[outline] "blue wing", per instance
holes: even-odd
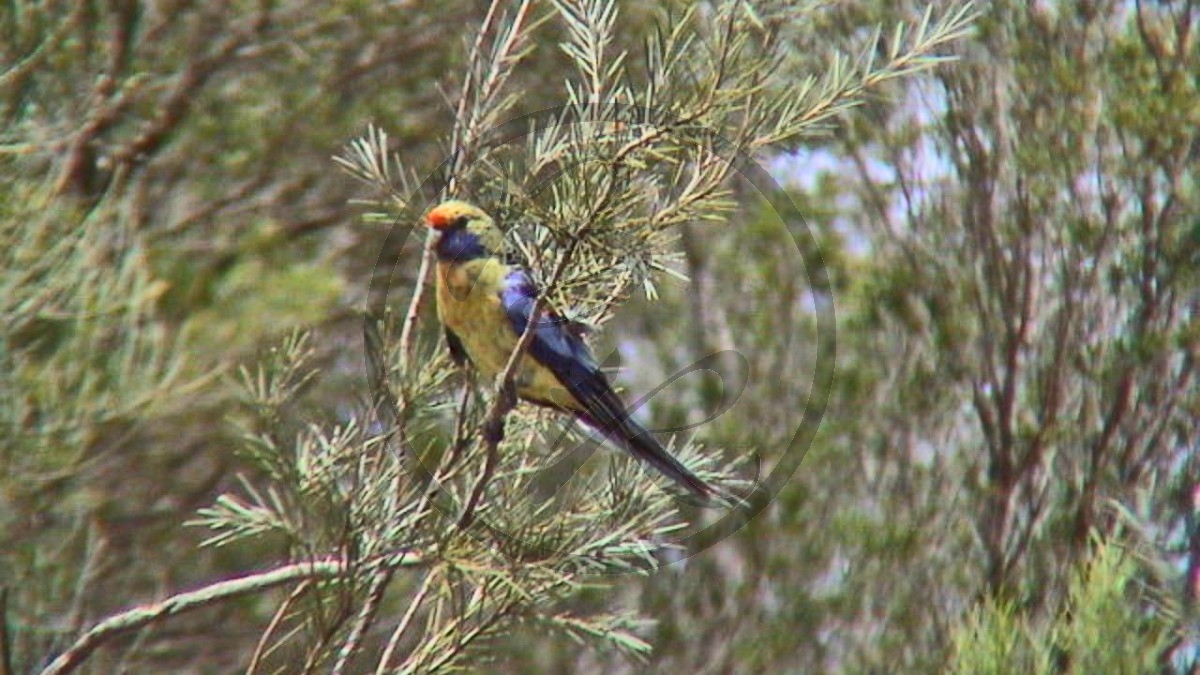
[[[533,311],[539,290],[524,270],[513,266],[501,285],[500,300],[514,331],[519,337],[533,321],[533,334],[527,351],[530,356],[551,371],[580,407],[571,411],[636,456],[703,497],[715,495],[713,489],[685,468],[663,448],[651,434],[632,419],[583,341],[577,324],[544,309],[535,318]],[[551,401],[538,401],[553,405]]]
[[[532,315],[538,292],[532,280],[524,270],[513,267],[503,283],[500,295],[501,303],[516,335],[522,335],[532,320],[535,324],[527,353],[550,370],[581,405],[588,406],[590,400],[607,392],[611,395],[611,388],[587,347],[569,321],[543,308],[536,320]]]

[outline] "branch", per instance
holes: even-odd
[[[208,585],[197,590],[178,594],[156,603],[136,607],[107,618],[89,630],[42,671],[40,675],[64,675],[75,670],[104,643],[120,635],[158,621],[248,594],[263,592],[288,583],[336,579],[360,568],[361,564],[352,565],[345,561],[329,559],[290,564],[276,569]],[[387,556],[381,562],[386,569],[419,565],[424,561],[421,556],[407,552]]]
[[[0,675],[14,675],[15,671],[12,662],[12,651],[11,638],[8,631],[8,598],[9,591],[8,587],[0,587]]]
[[[349,664],[351,659],[361,646],[364,637],[374,621],[378,610],[393,576],[394,570],[390,569],[382,569],[376,573],[372,581],[372,585],[348,637],[340,650],[336,663],[331,671],[331,675],[341,675]]]
[[[158,114],[152,119],[143,124],[137,136],[113,153],[112,162],[116,165],[133,165],[159,150],[183,121],[198,98],[197,94],[219,71],[228,66],[235,60],[238,50],[243,48],[250,40],[262,34],[269,26],[271,10],[270,3],[263,3],[256,14],[246,21],[245,25],[232,28],[229,36],[217,43],[211,52],[191,61],[177,78],[171,91],[158,105]]]
[[[451,163],[443,197],[456,193],[458,177],[468,163],[467,158],[468,142],[475,142],[480,136],[480,127],[485,120],[492,119],[507,107],[503,101],[496,105],[496,96],[504,86],[514,66],[522,55],[513,53],[524,35],[523,28],[532,0],[523,0],[499,46],[494,49],[487,64],[486,77],[480,77],[483,70],[483,43],[496,21],[501,0],[492,0],[484,19],[477,32],[469,54],[465,77],[456,107],[450,141]]]
[[[275,631],[282,622],[293,604],[312,586],[312,579],[306,579],[297,585],[285,601],[281,604],[259,640],[246,671],[246,675],[253,675],[262,659],[275,648],[267,649],[267,643]]]
[[[533,338],[539,315],[544,308],[551,290],[557,285],[577,248],[581,238],[577,236],[572,241],[557,265],[544,290],[536,296],[530,314],[530,319],[509,357],[504,369],[498,378],[496,388],[497,394],[482,426],[482,434],[486,450],[485,466],[479,480],[472,490],[459,521],[459,527],[467,528],[473,519],[474,511],[495,468],[497,447],[503,436],[503,428],[506,415],[515,408],[516,402],[513,379],[521,359]]]
[[[434,577],[432,573],[427,575],[411,601],[408,608],[393,632],[379,660],[375,675],[382,675],[387,672],[388,665],[402,636],[412,621],[430,590]]]
[[[451,166],[443,197],[448,196],[456,192],[458,176],[466,165],[467,138],[473,140],[478,138],[480,121],[488,112],[485,108],[493,102],[496,93],[502,88],[515,61],[513,53],[522,35],[521,29],[530,8],[530,0],[522,2],[503,42],[493,53],[486,78],[476,86],[476,74],[481,68],[482,49],[485,36],[490,32],[497,17],[500,0],[493,0],[477,33],[468,58],[466,77],[460,92],[451,133]],[[400,340],[401,355],[406,360],[410,357],[412,336],[423,301],[424,290],[428,284],[434,255],[434,233],[428,232],[413,292],[403,324]],[[468,101],[473,98],[477,101],[468,113]]]

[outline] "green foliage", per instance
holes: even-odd
[[[1119,544],[1097,541],[1091,559],[1073,574],[1063,607],[1050,616],[1032,620],[1012,604],[1001,600],[988,600],[974,610],[965,623],[955,630],[953,656],[947,672],[980,675],[1018,672],[1045,675],[1060,673],[1107,673],[1132,675],[1158,671],[1175,626],[1166,617],[1147,612],[1147,596],[1141,586],[1143,576],[1136,558]]]
[[[870,486],[868,514],[923,523],[921,532],[945,531],[900,555],[864,549],[863,573],[845,583],[889,607],[881,650],[867,664],[904,662],[904,670],[925,671],[929,665],[908,657],[938,652],[963,603],[983,595],[1037,622],[1064,602],[1072,569],[1090,559],[1086,534],[1094,528],[1112,536],[1107,504],[1121,504],[1155,523],[1147,545],[1182,566],[1190,536],[1178,536],[1192,516],[1165,485],[1192,485],[1179,459],[1197,442],[1189,411],[1195,408],[1189,352],[1194,312],[1186,308],[1195,283],[1173,271],[1171,245],[1191,230],[1196,197],[1181,148],[1194,146],[1194,131],[1152,131],[1149,119],[1132,118],[1169,101],[1171,120],[1196,110],[1194,90],[1177,82],[1171,71],[1196,60],[1195,49],[1177,49],[1187,14],[1140,5],[1134,15],[1114,6],[1092,14],[1054,3],[1036,7],[1000,2],[985,10],[960,66],[944,69],[911,93],[925,104],[910,110],[880,106],[870,121],[850,128],[841,147],[853,160],[858,178],[840,176],[852,214],[872,214],[856,231],[870,248],[838,313],[849,322],[838,347],[854,389],[846,423],[829,436],[848,451],[867,456],[861,474]],[[891,588],[896,577],[925,584],[934,611],[908,612],[912,599]],[[1002,632],[990,649],[1000,654],[1021,641],[1018,632]],[[1028,670],[1046,659],[1028,654],[1008,672]],[[1146,582],[1156,594],[1178,582],[1165,576]],[[1152,607],[1145,611],[1169,626],[1179,617]],[[924,141],[914,145],[912,129],[919,128]]]
[[[91,566],[102,542],[97,519],[118,518],[128,510],[119,495],[106,492],[98,484],[125,442],[139,430],[139,422],[169,414],[187,390],[203,382],[182,377],[185,367],[166,328],[153,311],[164,285],[150,274],[140,237],[104,205],[85,211],[51,199],[33,182],[9,181],[4,184],[6,215],[0,222],[0,244],[5,258],[0,267],[0,444],[0,531],[5,533],[0,562],[11,608],[20,616],[65,619],[62,614],[71,603],[81,606],[88,582],[77,579],[77,570]],[[37,624],[20,622],[12,630],[13,663],[32,663],[62,636]]]
[[[313,382],[311,338],[297,334],[269,352],[257,370],[242,369],[239,378],[248,416],[242,424],[242,451],[261,471],[265,486],[246,476],[237,492],[222,496],[193,523],[214,532],[205,543],[217,547],[265,538],[282,543],[292,556],[317,561],[340,556],[355,572],[331,586],[307,590],[311,603],[334,611],[295,611],[279,615],[292,629],[262,638],[272,640],[270,649],[310,663],[343,663],[348,657],[389,660],[401,637],[409,644],[396,672],[451,672],[486,654],[493,641],[521,626],[537,626],[578,640],[601,643],[635,656],[647,653],[650,646],[636,632],[645,622],[625,613],[571,611],[562,604],[585,589],[599,586],[600,575],[645,574],[659,566],[657,542],[681,529],[670,496],[652,487],[647,475],[628,466],[604,485],[569,490],[549,500],[535,500],[540,464],[556,458],[507,449],[479,509],[479,526],[463,529],[455,523],[475,483],[468,468],[484,464],[483,449],[476,443],[446,451],[435,466],[417,466],[431,455],[414,456],[411,450],[433,440],[426,436],[446,410],[438,401],[452,370],[444,354],[407,363],[395,352],[393,375],[403,394],[398,436],[374,434],[356,420],[327,430],[309,424],[284,437],[296,396]],[[400,567],[423,569],[423,578],[407,609],[399,597],[384,604],[403,617],[380,656],[359,655],[362,628],[355,628],[353,611],[382,599],[376,580]],[[414,638],[404,634],[414,615],[425,625]],[[418,478],[426,471],[437,477],[436,488]],[[526,424],[513,424],[510,433],[518,435]]]
[[[975,609],[967,618],[963,626],[959,627],[955,636],[954,659],[949,669],[950,673],[973,673],[981,675],[997,675],[1016,672],[1039,674],[1057,672],[1051,647],[1030,634],[1028,626],[1019,617],[1019,613],[1012,606],[999,601],[990,601],[987,605]]]
[[[194,307],[183,327],[183,334],[196,343],[195,348],[203,352],[217,351],[220,345],[243,343],[257,344],[274,337],[283,326],[315,324],[334,311],[345,291],[343,282],[326,267],[315,263],[299,264],[275,261],[276,256],[253,256],[231,267],[213,287],[211,300],[207,307]]]
[[[57,655],[90,672],[463,670],[479,672],[1187,672],[1195,647],[1195,599],[1179,592],[1195,570],[1196,310],[1200,241],[1195,174],[1197,111],[1195,8],[1185,3],[992,3],[971,9],[916,2],[498,3],[493,11],[471,2],[181,3],[134,2],[8,2],[0,6],[0,608],[0,670],[35,671]],[[566,451],[588,441],[551,412],[513,410],[490,478],[478,429],[494,406],[489,382],[473,382],[448,365],[428,302],[407,305],[429,271],[417,242],[382,242],[389,227],[413,224],[428,201],[453,194],[481,203],[509,229],[510,252],[530,263],[558,307],[601,328],[589,337],[633,393],[647,392],[705,356],[723,355],[657,394],[638,415],[671,435],[685,461],[713,478],[746,472],[717,458],[760,456],[766,474],[785,461],[820,368],[838,368],[822,426],[794,478],[762,514],[698,556],[668,544],[712,524],[708,514],[676,509],[631,461],[598,456],[579,467]],[[764,195],[722,160],[734,144],[791,185]],[[367,185],[368,219],[355,219],[354,185],[328,158],[364,127],[341,164]],[[392,313],[364,329],[363,299],[390,280]],[[814,306],[836,306],[836,354],[820,352]],[[560,105],[554,115],[532,115],[517,137],[487,132],[510,119]],[[804,224],[772,213],[786,194],[804,215]],[[139,625],[130,609],[179,608]],[[626,114],[641,104],[669,114],[643,121]],[[474,525],[454,527],[475,492]],[[726,402],[728,384],[746,379],[741,399]],[[819,255],[829,276],[817,278],[807,262]]]

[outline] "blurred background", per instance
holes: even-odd
[[[749,385],[734,407],[702,429],[707,442],[762,457],[767,472],[788,453],[811,393],[817,356],[837,364],[821,427],[790,482],[759,517],[704,553],[646,578],[631,577],[578,599],[580,607],[633,609],[654,622],[642,636],[655,647],[646,663],[528,630],[495,644],[478,672],[659,673],[1197,672],[1200,583],[1200,322],[1200,53],[1196,2],[1001,2],[981,5],[973,33],[951,47],[960,59],[876,89],[825,136],[756,157],[780,186],[770,195],[738,181],[735,227],[685,226],[680,246],[689,283],[664,278],[657,301],[635,296],[597,338],[597,352],[620,351],[628,388],[643,392],[705,355],[728,348],[750,363]],[[321,375],[304,389],[303,413],[316,422],[336,421],[365,396],[361,314],[390,223],[365,223],[353,199],[368,196],[330,160],[373,122],[390,133],[392,149],[423,176],[442,164],[465,54],[487,6],[479,3],[121,0],[10,2],[0,8],[0,452],[0,598],[8,669],[34,671],[96,621],[129,606],[261,567],[279,554],[266,546],[199,547],[207,532],[183,525],[250,468],[232,451],[238,407],[228,375],[298,327],[311,327]],[[85,672],[241,672],[281,598],[282,590],[223,604],[152,626],[100,653]],[[827,67],[832,53],[862,49],[876,26],[920,21],[924,5],[853,0],[801,7],[760,3],[759,13],[789,45],[783,69],[798,79]],[[562,103],[560,28],[548,23],[510,85],[521,94],[515,115]],[[649,403],[654,429],[694,420],[722,397],[703,376],[684,378]],[[618,26],[632,59],[670,2],[624,3]],[[814,354],[815,306],[835,308],[836,354]],[[400,249],[394,302],[404,303],[417,271],[421,241]],[[782,218],[768,203],[788,197],[804,219]],[[806,228],[820,250],[797,250]],[[814,255],[825,263],[822,277],[803,264]]]

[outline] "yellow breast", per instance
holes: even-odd
[[[437,304],[439,320],[459,338],[472,362],[484,377],[493,380],[502,372],[519,339],[500,301],[500,291],[508,268],[496,258],[469,261],[461,264],[440,262],[437,267]],[[576,410],[581,408],[550,371],[527,354],[522,357],[516,376],[518,394],[523,398]]]

